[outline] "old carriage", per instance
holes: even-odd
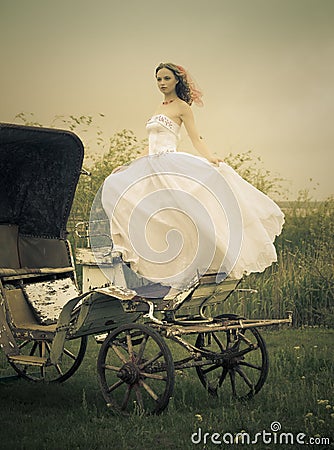
[[[135,409],[157,414],[165,409],[173,392],[176,371],[194,368],[202,385],[215,397],[228,386],[233,396],[240,398],[250,398],[262,388],[268,374],[268,357],[266,345],[257,328],[280,323],[291,323],[291,318],[271,320],[249,320],[220,310],[224,300],[237,289],[240,280],[226,278],[217,284],[217,274],[208,273],[200,277],[188,288],[177,292],[167,287],[126,276],[131,270],[111,248],[105,266],[124,275],[124,282],[105,285],[80,292],[71,247],[67,239],[66,227],[83,160],[83,145],[76,135],[67,131],[4,124],[0,125],[0,346],[9,363],[21,377],[33,381],[63,382],[75,373],[84,358],[88,335],[98,336],[96,340],[101,343],[97,364],[98,375],[103,397],[113,411],[128,413]],[[172,357],[171,347],[181,347],[186,356]]]

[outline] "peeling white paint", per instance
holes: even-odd
[[[22,287],[28,301],[34,309],[36,315],[42,324],[50,325],[57,322],[58,318],[63,307],[69,300],[80,295],[72,279],[70,278],[66,278],[62,279],[58,279],[28,284]]]

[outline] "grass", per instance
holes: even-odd
[[[203,432],[229,433],[234,434],[244,430],[253,436],[263,430],[270,432],[271,422],[279,421],[283,432],[304,433],[308,436],[329,437],[333,443],[334,407],[334,363],[332,350],[334,330],[318,328],[267,330],[262,332],[267,343],[270,357],[270,369],[268,379],[262,390],[249,402],[241,403],[223,394],[218,400],[210,397],[200,383],[193,368],[176,375],[175,389],[167,411],[158,416],[131,415],[127,418],[118,417],[111,414],[103,400],[98,384],[96,372],[96,361],[99,347],[92,338],[82,365],[76,374],[62,385],[47,385],[31,383],[23,380],[0,382],[1,408],[1,419],[0,436],[2,449],[32,449],[36,450],[95,449],[165,449],[224,448],[216,445],[203,443],[196,445],[191,442],[191,435],[201,428]],[[274,448],[259,442],[251,448],[262,450]],[[242,448],[246,446],[233,444],[225,448]],[[292,446],[277,446],[277,448],[298,448],[296,444]],[[328,449],[334,447],[317,445],[317,449]],[[174,353],[179,350],[173,348]]]

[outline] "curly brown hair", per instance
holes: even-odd
[[[155,70],[155,76],[157,76],[158,71],[164,68],[168,69],[173,72],[178,82],[176,86],[176,93],[179,98],[183,100],[190,105],[192,104],[193,100],[192,90],[187,78],[187,73],[182,67],[172,63],[160,63],[158,67]]]

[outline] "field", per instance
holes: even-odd
[[[148,449],[153,447],[157,449],[252,448],[260,450],[276,448],[307,448],[328,449],[333,448],[322,439],[327,438],[334,442],[334,378],[334,361],[332,348],[334,331],[320,327],[296,329],[283,327],[277,330],[263,331],[270,355],[270,369],[268,379],[262,390],[250,401],[241,403],[224,394],[218,399],[212,398],[201,385],[194,368],[177,374],[174,392],[167,411],[158,416],[133,415],[127,418],[112,415],[105,404],[98,386],[96,371],[96,358],[99,347],[92,338],[89,343],[88,351],[82,365],[76,374],[63,384],[41,385],[22,380],[0,382],[2,423],[0,430],[1,448],[17,450],[24,449],[44,450],[87,449]],[[275,422],[279,422],[281,429],[276,438],[286,442],[284,435],[280,439],[280,433],[292,433],[295,440],[298,433],[305,433],[305,443],[311,437],[317,438],[318,445],[280,444],[268,444],[269,434],[263,439],[258,437],[257,443],[246,445],[231,443],[232,436],[243,431],[255,439],[256,433],[270,432]],[[213,433],[220,433],[220,440],[224,436],[226,444],[216,445],[210,440]],[[209,433],[204,444],[204,433]]]

